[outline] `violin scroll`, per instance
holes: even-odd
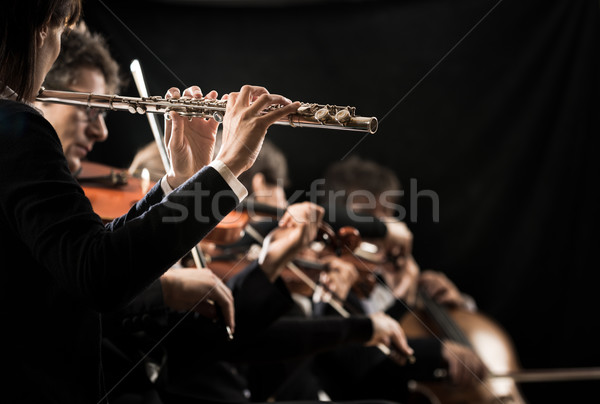
[[[336,255],[340,256],[348,250],[353,251],[360,245],[361,239],[359,231],[355,228],[350,226],[346,226],[339,229],[337,233],[335,231],[328,223],[322,222],[316,237],[316,241],[322,241],[333,249]]]

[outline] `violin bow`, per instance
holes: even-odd
[[[258,260],[259,265],[264,262],[273,233],[271,231],[266,237],[262,237],[256,230],[252,229],[249,233],[262,246]],[[314,291],[315,291],[318,285],[302,272],[302,271],[297,265],[292,262],[285,264],[290,270],[302,280]],[[334,298],[327,302],[335,310],[344,318],[348,318],[352,315],[343,307],[343,302],[341,303]],[[396,356],[395,351],[380,342],[376,346],[382,353],[391,358]],[[412,354],[407,358],[410,364],[415,363],[416,359]],[[247,228],[252,226],[247,224]]]
[[[145,114],[148,120],[156,143],[158,147],[161,159],[165,172],[169,172],[171,168],[171,165],[166,148],[164,144],[159,122],[156,114]],[[141,65],[137,59],[134,59],[130,65],[130,69],[141,97],[148,97],[148,92]],[[207,264],[206,259],[200,248],[197,245],[192,248],[191,253],[195,264],[197,268],[207,268]],[[224,320],[222,312],[218,306],[214,304],[219,319],[224,325]],[[232,341],[233,337],[232,329],[229,326],[225,325],[228,339]]]

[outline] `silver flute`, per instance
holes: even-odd
[[[172,111],[189,118],[195,117],[212,118],[221,123],[226,110],[227,100],[220,100],[203,98],[195,99],[184,98],[174,99],[167,99],[159,96],[143,97],[134,97],[77,92],[48,90],[42,88],[38,94],[37,101],[112,110],[128,111],[133,114],[158,113],[167,114]],[[376,117],[368,117],[356,116],[356,107],[317,104],[313,103],[302,103],[295,114],[291,114],[275,123],[277,124],[301,127],[324,128],[367,132],[373,134],[377,131],[378,121]],[[261,113],[265,114],[282,107],[281,105],[271,105]]]

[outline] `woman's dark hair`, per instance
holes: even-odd
[[[81,12],[81,0],[4,0],[1,7],[0,20],[0,91],[7,87],[16,92],[18,100],[27,99],[38,89],[33,90],[36,58],[37,34],[46,23],[51,27],[56,27],[62,25],[71,26],[78,20]]]

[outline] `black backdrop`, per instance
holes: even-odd
[[[523,368],[547,368],[577,366],[600,366],[600,350],[595,332],[599,271],[592,234],[599,223],[594,189],[598,184],[599,86],[599,5],[597,0],[502,0],[457,0],[308,2],[306,6],[277,1],[278,6],[214,6],[155,1],[110,1],[85,3],[85,18],[92,30],[103,32],[127,74],[130,60],[140,58],[152,95],[163,95],[168,87],[198,84],[204,90],[235,91],[244,83],[258,84],[296,100],[354,105],[360,114],[380,117],[379,133],[365,137],[359,133],[274,127],[268,137],[284,150],[291,166],[292,190],[306,190],[328,165],[351,152],[394,168],[404,184],[407,221],[415,235],[415,257],[422,267],[442,270],[477,301],[481,309],[497,319],[514,338]],[[136,150],[152,138],[145,118],[113,113],[108,120],[111,137],[94,151],[89,158],[122,167],[127,166]],[[600,382],[522,385],[531,402],[580,402],[598,389]],[[433,221],[431,199],[416,192],[430,190],[438,194],[440,210],[439,222]],[[121,93],[138,95],[132,84]]]

